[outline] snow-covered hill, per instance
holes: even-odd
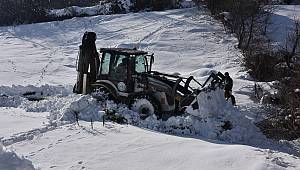
[[[253,83],[240,65],[240,53],[235,47],[237,40],[231,35],[225,33],[221,24],[210,17],[205,10],[199,10],[193,8],[158,12],[76,18],[69,20],[12,27],[0,27],[0,139],[4,145],[31,160],[34,166],[44,169],[176,169],[300,169],[299,157],[290,155],[291,151],[265,139],[252,124],[260,117],[258,105],[251,100]],[[232,114],[242,115],[247,124],[241,127],[243,131],[236,130],[226,136],[236,138],[224,138],[221,142],[218,137],[212,137],[203,133],[183,135],[176,134],[171,136],[156,128],[156,121],[142,122],[138,127],[130,125],[121,125],[108,122],[103,126],[101,122],[94,122],[92,130],[90,122],[80,121],[79,126],[66,117],[60,120],[61,116],[68,115],[70,109],[76,108],[85,113],[93,116],[101,114],[101,106],[94,103],[92,99],[71,93],[72,87],[76,79],[75,62],[82,35],[86,31],[93,31],[97,33],[97,47],[138,47],[143,50],[155,53],[154,69],[168,73],[180,73],[184,76],[192,75],[202,83],[212,71],[228,71],[234,79],[234,93],[237,99],[238,106]],[[39,101],[30,101],[22,97],[22,93],[34,91],[46,99]],[[171,123],[181,120],[188,123],[192,119],[175,118]],[[123,111],[132,112],[121,106],[116,106]],[[7,162],[0,160],[0,167]],[[218,125],[210,122],[213,128]],[[259,136],[259,141],[254,139]],[[239,124],[239,118],[235,120]]]
[[[292,33],[291,32],[295,27],[295,20],[300,20],[300,5],[281,5],[279,6],[275,6],[274,13],[271,17],[270,25],[268,29],[269,29],[269,33],[268,35],[272,41],[272,44],[278,49],[282,50],[287,47],[286,46],[286,45],[291,46],[291,45],[287,40],[288,34]]]

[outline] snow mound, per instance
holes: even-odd
[[[216,117],[220,115],[226,114],[226,112],[230,112],[234,110],[234,107],[229,103],[231,102],[226,101],[224,97],[224,93],[222,89],[218,88],[214,90],[207,89],[199,94],[194,102],[198,102],[199,108],[200,109],[194,110],[193,110],[192,106],[190,106],[187,108],[187,112],[192,115],[200,117]]]
[[[57,109],[63,107],[65,101],[71,100],[69,96],[72,94],[71,87],[55,86],[45,85],[38,87],[32,85],[26,86],[17,86],[13,85],[12,87],[6,86],[0,86],[0,107],[13,107],[17,108],[18,107],[24,109],[25,111],[38,112],[43,112],[52,111]]]
[[[99,102],[90,95],[82,96],[79,95],[71,100],[64,102],[65,106],[50,113],[50,122],[63,123],[61,122],[74,123],[78,117],[78,120],[91,121],[102,121],[105,114],[104,108],[112,111],[116,113],[116,115],[122,116],[126,119],[128,123],[137,126],[154,130],[165,133],[180,135],[186,135],[199,136],[211,139],[224,141],[232,143],[248,144],[253,145],[259,144],[268,145],[268,141],[251,120],[244,115],[236,108],[232,106],[231,101],[226,101],[223,93],[223,89],[218,88],[215,90],[204,90],[198,95],[194,102],[198,102],[199,108],[194,110],[191,105],[186,109],[187,114],[180,116],[172,116],[165,121],[156,119],[158,118],[154,115],[142,120],[137,112],[129,109],[125,104],[117,104],[112,101]]]
[[[99,4],[94,6],[88,7],[83,7],[73,6],[61,9],[55,9],[48,11],[48,15],[52,15],[58,17],[64,17],[66,16],[73,17],[85,15],[87,16],[102,15],[108,14],[112,13],[113,8],[113,4],[108,2],[100,2]],[[126,13],[130,12],[130,10],[132,6],[132,2],[129,0],[118,0],[118,5],[120,9],[123,9]]]
[[[83,7],[73,6],[61,9],[54,9],[49,11],[48,13],[49,15],[53,15],[59,17],[69,16],[72,17],[83,15],[87,15],[89,16],[102,14],[106,14],[110,13],[111,5],[110,3],[105,3],[107,4],[102,4],[90,7]]]
[[[34,165],[33,167],[32,162],[22,157],[19,157],[15,152],[8,150],[1,144],[0,145],[0,169],[3,170],[35,170]]]
[[[205,137],[211,139],[220,140],[232,143],[251,144],[251,145],[260,144],[267,145],[268,141],[251,120],[247,118],[236,108],[231,105],[231,101],[226,101],[223,95],[223,89],[218,88],[214,90],[205,89],[201,92],[194,101],[198,103],[198,109],[193,109],[192,104],[187,109],[185,115],[171,117],[165,121],[160,120],[154,115],[142,120],[136,110],[132,110],[123,104],[117,104],[112,101],[99,102],[90,95],[82,95],[72,94],[70,89],[63,87],[58,87],[45,85],[41,87],[28,86],[24,87],[20,86],[14,86],[10,88],[6,87],[0,87],[3,91],[3,95],[1,96],[0,107],[18,107],[26,111],[35,112],[49,112],[49,125],[58,125],[69,123],[73,123],[77,120],[92,121],[102,121],[105,114],[104,110],[106,109],[113,112],[117,115],[124,117],[128,123],[137,126],[154,130],[165,133],[180,135],[188,135]],[[35,91],[42,95],[43,100],[36,101],[32,101],[20,95],[27,91]]]
[[[31,85],[25,86],[18,85],[6,86],[0,86],[0,93],[1,95],[14,96],[19,96],[29,92],[33,92],[36,94],[41,94],[44,96],[48,96],[57,94],[64,95],[64,96],[72,93],[72,87],[66,86],[68,87],[62,86],[55,86],[47,85],[47,84],[39,87]]]
[[[61,109],[54,112],[51,112],[49,118],[50,118],[50,122],[56,121],[67,122],[75,122],[78,118],[78,120],[91,121],[101,121],[103,117],[104,114],[103,109],[99,103],[97,103],[96,99],[89,95],[85,95],[87,96],[80,96],[73,101],[71,101],[67,103],[65,103],[65,106]]]
[[[202,91],[197,97],[194,102],[198,102],[200,108],[193,110],[192,105],[187,108],[187,114],[182,116],[174,116],[165,121],[157,120],[156,115],[148,117],[144,120],[138,119],[137,113],[132,111],[128,112],[125,111],[126,119],[130,119],[135,125],[166,133],[178,135],[186,135],[199,136],[211,139],[224,141],[232,143],[248,144],[253,145],[259,144],[260,145],[268,145],[268,141],[251,120],[246,118],[238,109],[232,106],[231,101],[226,101],[224,97],[223,90],[219,88],[215,90],[210,90]],[[116,111],[117,112],[123,111],[121,115],[124,115],[124,108]]]
[[[225,101],[223,89],[219,88],[213,90],[207,90],[202,92],[198,95],[196,100],[197,101],[200,109],[193,110],[192,106],[187,107],[187,111],[191,116],[187,120],[193,127],[197,133],[210,138],[218,139],[233,143],[254,144],[260,143],[263,141],[267,141],[266,137],[263,135],[250,119],[246,118],[238,109],[232,106],[231,101]],[[197,119],[193,118],[194,115]]]

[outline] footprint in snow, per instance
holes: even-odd
[[[35,156],[37,154],[34,152],[30,152],[28,156],[29,157]]]
[[[54,166],[51,166],[49,167],[50,169],[58,167],[59,166],[52,165]]]
[[[64,140],[60,139],[58,140],[57,140],[56,144],[58,144],[62,143],[62,141]]]
[[[42,148],[38,150],[39,152],[45,149],[46,148]]]

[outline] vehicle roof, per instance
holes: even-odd
[[[100,48],[100,51],[101,53],[104,52],[116,53],[133,55],[141,55],[148,54],[147,52],[134,49],[124,48]]]

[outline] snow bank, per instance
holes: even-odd
[[[62,9],[54,9],[49,11],[48,14],[49,15],[53,15],[57,17],[61,17],[68,16],[73,17],[83,15],[93,16],[94,15],[106,14],[110,13],[111,5],[111,3],[106,3],[108,4],[102,4],[90,7],[83,7],[73,6]]]
[[[198,95],[194,102],[198,102],[199,109],[194,110],[191,106],[187,108],[187,115],[172,117],[165,121],[159,120],[158,121],[155,115],[144,120],[140,119],[139,115],[136,111],[130,110],[125,104],[117,104],[112,101],[99,102],[90,95],[80,95],[72,94],[69,90],[62,87],[45,86],[39,87],[28,86],[26,87],[17,86],[9,88],[1,86],[6,96],[2,96],[2,100],[0,102],[0,107],[17,107],[32,112],[49,112],[49,124],[59,124],[72,123],[76,121],[76,119],[87,121],[102,121],[104,114],[104,108],[114,112],[118,115],[123,116],[128,122],[130,124],[166,133],[181,135],[190,135],[206,137],[207,138],[221,140],[234,143],[253,144],[267,140],[259,131],[253,123],[248,119],[236,108],[231,105],[231,101],[226,101],[224,98],[222,89],[210,90],[205,90]],[[27,90],[33,90],[42,92],[45,97],[44,100],[36,101],[31,101],[16,94],[21,94]]]
[[[64,95],[65,96],[72,93],[72,87],[70,86],[55,86],[47,85],[48,84],[38,87],[33,85],[23,86],[19,85],[5,86],[0,86],[0,94],[10,96],[19,96],[25,94],[23,93],[33,92],[37,94],[40,94],[44,96],[48,96],[58,94]]]
[[[22,86],[18,85],[18,86],[13,85],[12,87],[6,86],[0,86],[0,107],[19,107],[27,111],[38,112],[38,111],[43,112],[45,112],[51,110],[50,108],[54,108],[53,109],[57,108],[57,105],[63,105],[62,100],[66,99],[62,97],[65,97],[72,93],[71,87],[45,85],[38,87],[32,85],[26,86]],[[31,100],[42,100],[39,102],[29,101]],[[48,100],[43,100],[46,99]]]
[[[223,90],[218,88],[214,91],[209,90],[201,92],[197,97],[197,101],[199,105],[199,109],[194,110],[190,105],[187,109],[188,116],[179,116],[170,118],[164,122],[156,120],[153,118],[148,118],[144,121],[141,121],[139,124],[145,127],[164,132],[175,134],[180,134],[193,135],[205,137],[211,139],[215,139],[233,143],[249,144],[253,145],[257,144],[261,144],[268,141],[264,135],[258,131],[260,130],[236,108],[231,105],[231,101],[226,101],[223,95]]]
[[[62,112],[52,114],[57,116],[52,120],[65,121],[69,121],[71,122],[75,120],[75,113],[78,113],[80,119],[88,121],[92,120],[102,120],[104,113],[100,111],[105,107],[109,110],[113,110],[118,115],[122,116],[127,119],[129,124],[162,132],[178,135],[188,135],[206,137],[206,138],[220,140],[232,143],[250,144],[253,145],[260,144],[267,145],[268,141],[266,138],[252,122],[248,119],[236,108],[231,105],[231,101],[226,101],[224,98],[222,89],[217,89],[214,91],[207,90],[200,93],[196,99],[199,105],[199,109],[194,110],[191,106],[187,108],[187,115],[172,117],[165,121],[159,120],[158,121],[155,115],[149,117],[144,120],[141,120],[138,113],[131,110],[123,104],[117,104],[111,101],[107,101],[99,104],[90,96],[83,96],[74,102],[67,105]]]
[[[291,42],[287,42],[287,38],[288,34],[289,33],[293,30],[295,25],[294,20],[299,20],[300,12],[300,5],[277,5],[273,14],[271,17],[271,22],[270,20],[271,26],[267,29],[269,29],[269,33],[268,35],[271,40],[271,42],[275,48],[280,50],[281,49],[287,45],[288,49],[292,48],[292,44],[289,43]]]
[[[49,15],[53,15],[57,17],[64,17],[66,16],[73,17],[85,15],[88,16],[101,15],[110,14],[112,11],[112,3],[101,3],[100,1],[100,4],[95,6],[87,7],[83,7],[73,6],[61,9],[54,9],[49,11],[48,14]],[[118,0],[118,5],[120,9],[124,9],[126,13],[130,12],[130,9],[132,5],[132,2],[129,0]]]
[[[191,0],[182,0],[180,3],[180,7],[183,8],[190,8],[196,6],[196,4]]]
[[[0,102],[0,107],[17,107],[32,112],[49,112],[49,125],[59,125],[69,123],[73,123],[77,120],[91,121],[102,121],[105,113],[103,110],[107,109],[114,112],[118,115],[123,116],[129,124],[166,133],[178,135],[184,135],[199,136],[211,139],[220,140],[232,143],[250,144],[253,145],[260,143],[267,145],[267,140],[264,135],[260,133],[258,129],[251,120],[246,118],[239,110],[231,105],[231,101],[225,101],[222,89],[210,90],[204,90],[198,95],[194,102],[198,102],[199,109],[194,110],[190,105],[187,109],[188,114],[180,116],[172,117],[165,121],[160,120],[154,115],[144,120],[140,119],[139,113],[129,109],[125,104],[117,104],[112,101],[99,102],[90,95],[81,95],[73,94],[67,89],[60,87],[47,86],[37,87],[24,87],[18,86],[13,88],[1,87],[5,94]],[[22,93],[26,90],[34,90],[43,92],[44,100],[36,101],[31,101],[26,98],[17,95]],[[8,96],[9,94],[15,96]]]
[[[0,145],[0,169],[3,170],[33,170],[35,169],[33,165],[32,166],[32,162],[22,157],[19,157],[15,152],[8,150],[1,144]]]
[[[84,96],[81,96],[76,100],[65,105],[66,106],[57,112],[51,113],[50,117],[50,121],[58,121],[56,120],[67,122],[72,122],[76,121],[77,117],[79,120],[92,121],[101,121],[104,114],[105,113],[101,110],[103,109],[92,96],[88,95]]]

